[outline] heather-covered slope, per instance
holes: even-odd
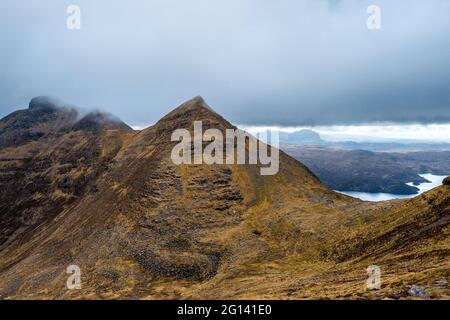
[[[266,203],[246,217],[247,221],[259,233],[258,242],[269,245],[266,250],[260,250],[248,260],[233,264],[224,272],[207,282],[195,286],[183,297],[194,298],[237,299],[328,299],[332,298],[353,299],[393,299],[418,298],[410,294],[410,289],[415,286],[423,290],[424,297],[439,299],[450,299],[450,288],[448,284],[450,273],[450,186],[442,186],[411,200],[386,202],[377,204],[357,203],[346,205],[333,205],[326,209],[321,205],[313,205],[302,200],[289,200],[283,208],[274,208]],[[378,265],[381,270],[381,290],[367,290],[367,266]],[[249,258],[246,249],[240,251],[236,256]]]
[[[48,204],[49,194],[43,194],[42,201],[16,208],[23,219],[9,229],[22,230],[13,235],[2,230],[4,244],[0,251],[0,298],[9,298],[266,298],[375,297],[365,290],[365,269],[368,264],[384,263],[386,255],[391,254],[394,266],[399,248],[418,253],[421,248],[408,239],[408,232],[419,232],[416,237],[433,249],[432,242],[440,243],[436,250],[430,250],[425,261],[409,279],[413,285],[423,271],[428,282],[443,277],[442,269],[448,262],[448,253],[442,248],[448,240],[448,187],[439,188],[439,198],[426,201],[368,204],[330,191],[302,164],[281,152],[279,173],[274,176],[260,176],[259,165],[175,165],[169,156],[175,143],[170,141],[172,131],[181,128],[192,129],[193,121],[202,120],[204,128],[226,129],[234,127],[210,108],[201,98],[197,97],[180,106],[151,127],[139,132],[130,131],[123,127],[73,131],[74,126],[65,134],[78,143],[69,148],[59,149],[59,144],[40,138],[34,142],[57,154],[75,154],[67,159],[71,169],[81,158],[76,152],[86,146],[87,150],[97,150],[88,163],[64,173],[69,181],[82,176],[83,185],[69,202]],[[76,264],[82,270],[82,290],[66,290],[66,266]],[[37,180],[49,179],[49,192],[62,192],[55,181],[59,181],[58,162],[39,174]],[[41,218],[34,228],[23,229],[21,224],[28,220],[27,210],[41,211]],[[390,227],[403,229],[402,246],[385,245],[396,240]],[[409,285],[408,280],[394,288],[403,291]],[[403,213],[406,207],[411,208],[400,220],[395,212]],[[2,187],[11,187],[11,180],[4,180]],[[376,255],[384,247],[387,254]],[[418,217],[423,217],[419,225],[414,224]],[[55,209],[49,216],[47,206]],[[441,289],[436,297],[445,296]],[[28,175],[36,170],[24,170]],[[399,258],[399,263],[410,264]],[[6,201],[15,201],[11,195]],[[388,289],[383,295],[392,294]]]
[[[130,128],[118,120],[110,120],[108,115],[97,112],[95,121],[98,127],[97,133],[79,125],[92,118],[92,112],[81,117],[78,110],[73,107],[58,105],[49,98],[39,97],[31,100],[29,108],[15,112],[0,121],[0,184],[2,191],[0,195],[0,249],[12,242],[28,239],[38,226],[54,218],[65,208],[84,196],[86,192],[95,191],[95,180],[108,166],[110,161],[121,146],[121,135]],[[109,120],[102,121],[102,117]]]

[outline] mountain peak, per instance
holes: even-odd
[[[175,124],[182,126],[186,125],[190,122],[198,120],[214,120],[213,122],[217,124],[220,123],[225,124],[225,126],[231,127],[231,125],[209,106],[204,99],[200,95],[186,101],[162,118],[158,123],[163,123],[170,122],[174,125]]]
[[[127,131],[132,130],[130,127],[115,116],[111,114],[98,111],[94,111],[89,113],[82,118],[74,125],[72,129],[76,131],[79,130],[96,131],[101,130],[116,129],[125,130]]]
[[[177,108],[173,111],[181,111],[183,112],[188,110],[199,109],[204,108],[215,113],[216,113],[206,102],[202,96],[196,96],[193,98],[188,100],[182,104]]]
[[[199,96],[196,96],[186,102],[193,102],[201,104],[205,103],[205,101],[202,96],[198,95]]]
[[[56,110],[61,103],[55,98],[48,96],[39,96],[31,99],[29,103],[29,109],[32,110],[39,109],[43,109]]]

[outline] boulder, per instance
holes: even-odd
[[[415,285],[413,286],[412,286],[408,292],[409,295],[415,297],[421,298],[424,299],[428,299],[429,297],[424,288],[420,286]]]
[[[443,180],[443,185],[445,185],[450,186],[450,177],[448,177]]]

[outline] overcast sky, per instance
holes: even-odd
[[[384,121],[403,123],[450,123],[450,0],[218,0],[70,0],[46,0],[32,1],[0,0],[0,117],[25,106],[34,95],[51,95],[85,108],[100,108],[113,113],[131,125],[145,125],[153,122],[185,100],[200,94],[213,108],[234,123],[253,125],[295,126],[357,124]],[[75,3],[81,7],[81,30],[71,31],[66,28],[67,6]],[[371,3],[381,7],[381,30],[368,30],[366,9]]]

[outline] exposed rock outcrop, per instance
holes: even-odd
[[[450,186],[450,177],[448,177],[443,180],[443,185],[445,185]]]

